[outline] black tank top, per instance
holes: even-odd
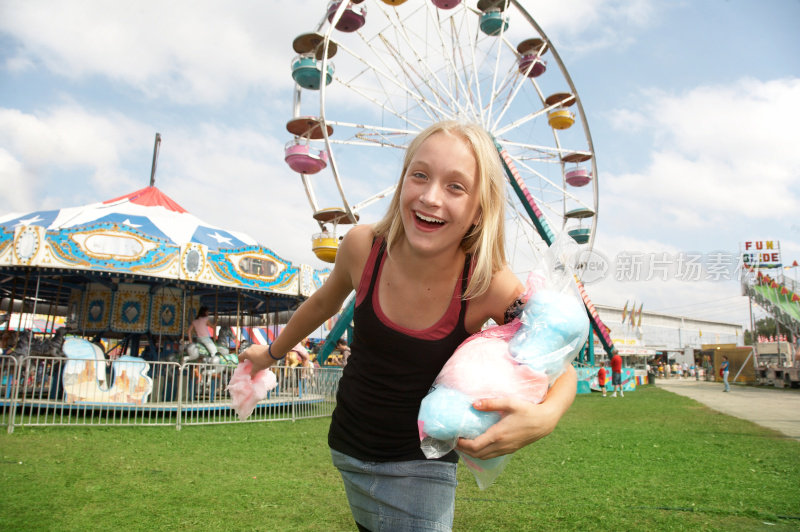
[[[467,256],[461,277],[454,290],[453,299],[444,316],[432,327],[423,331],[410,331],[389,322],[380,310],[377,295],[377,288],[385,253],[385,242],[381,239],[375,242],[360,282],[354,314],[354,336],[351,346],[351,353],[339,383],[336,405],[329,430],[328,443],[331,448],[360,460],[381,462],[388,461],[425,460],[421,450],[417,420],[420,404],[443,366],[456,349],[469,335],[465,328],[464,321],[467,304],[461,299],[468,283],[470,260]],[[454,451],[439,459],[451,462],[459,460]],[[450,329],[443,331],[442,324]]]

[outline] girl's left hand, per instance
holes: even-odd
[[[485,411],[498,411],[502,413],[502,419],[492,426],[483,434],[472,440],[460,438],[456,448],[460,451],[479,459],[488,459],[511,453],[551,433],[560,419],[560,411],[552,408],[546,402],[535,404],[521,399],[509,398],[480,399],[472,404],[476,410]]]

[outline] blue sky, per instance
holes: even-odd
[[[288,260],[324,267],[310,251],[310,237],[317,229],[299,179],[283,162],[283,144],[290,139],[284,125],[292,110],[291,39],[313,29],[322,17],[326,1],[264,2],[65,2],[0,0],[0,185],[0,214],[81,205],[119,196],[148,185],[155,131],[163,135],[156,185],[192,213],[214,225],[250,234]],[[734,278],[711,279],[706,270],[697,278],[681,278],[674,272],[681,257],[716,258],[735,255],[745,240],[780,240],[784,263],[800,259],[800,153],[796,129],[800,119],[800,43],[795,26],[800,17],[800,2],[794,0],[724,1],[575,0],[552,3],[521,1],[554,44],[578,90],[594,142],[599,181],[598,230],[594,248],[610,263],[608,276],[586,286],[595,303],[621,306],[633,300],[651,310],[747,324],[747,301]],[[666,277],[646,274],[653,257],[670,266]],[[633,256],[646,261],[638,277],[626,267]]]

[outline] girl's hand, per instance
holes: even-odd
[[[483,411],[499,411],[503,417],[483,434],[472,440],[460,438],[456,449],[476,458],[483,459],[492,458],[511,453],[551,433],[574,399],[577,386],[577,376],[573,366],[568,366],[565,371],[551,386],[543,403],[537,404],[520,399],[508,398],[480,399],[473,404],[475,409]]]
[[[507,398],[480,399],[473,404],[475,410],[486,411],[499,411],[503,416],[501,420],[491,427],[483,434],[472,440],[460,438],[456,449],[476,458],[487,459],[512,453],[529,444],[551,433],[554,429],[560,417],[560,413],[548,406],[546,402],[535,404],[521,399]]]
[[[268,346],[264,345],[253,345],[251,345],[238,355],[238,360],[240,363],[246,360],[250,360],[252,364],[251,373],[251,377],[255,377],[259,372],[270,367],[277,361],[268,355]]]

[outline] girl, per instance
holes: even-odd
[[[326,283],[297,310],[279,337],[268,347],[253,345],[238,357],[253,361],[252,375],[281,359],[290,348],[337,312],[352,289],[357,291],[351,354],[341,378],[328,438],[334,464],[341,472],[352,512],[359,530],[451,530],[453,519],[457,455],[454,451],[437,460],[426,460],[421,452],[416,420],[420,404],[447,359],[470,334],[477,332],[490,317],[500,324],[515,317],[506,311],[518,307],[523,287],[504,261],[504,180],[494,140],[478,125],[449,121],[431,125],[409,144],[399,182],[385,217],[374,226],[359,225],[350,230],[340,244],[334,268]],[[539,404],[507,398],[481,399],[473,404],[478,410],[503,412],[504,418],[475,440],[460,439],[457,449],[477,458],[486,459],[508,454],[550,433],[572,402],[576,391],[576,373],[571,367],[552,386],[545,401]]]
[[[209,320],[209,309],[205,306],[201,306],[195,319],[187,330],[187,342],[191,342],[193,335],[198,343],[202,343],[208,351],[210,357],[214,357],[218,352],[217,347],[210,335],[208,328]]]

